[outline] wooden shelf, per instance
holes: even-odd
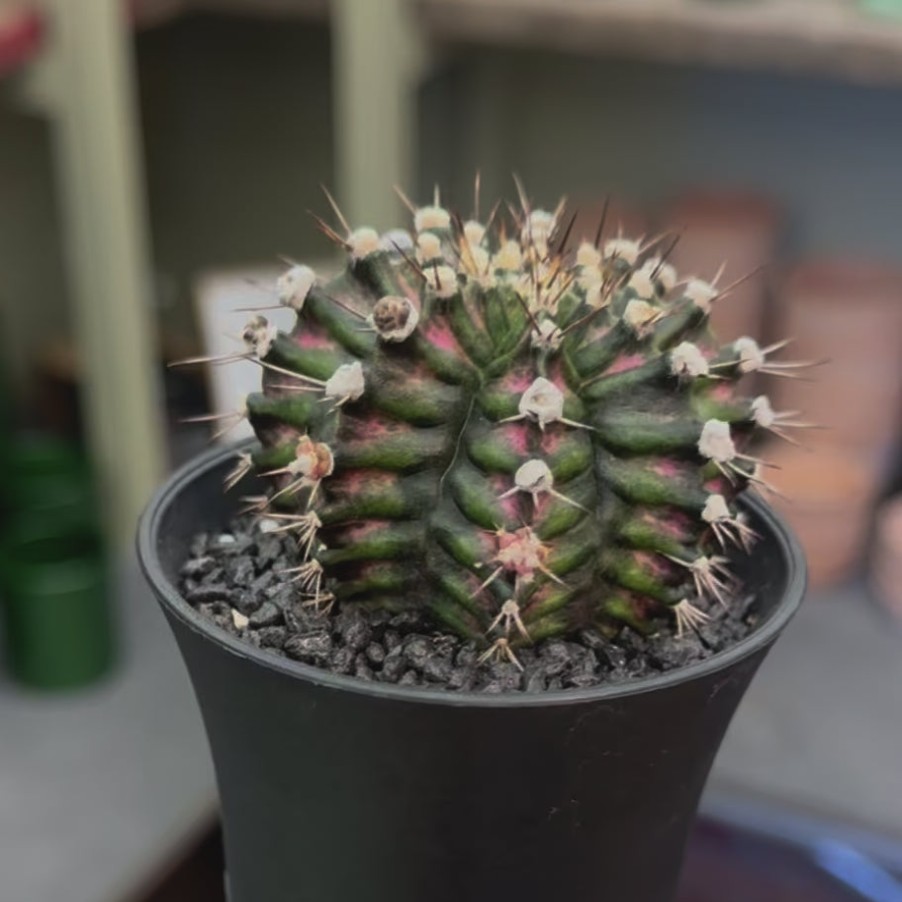
[[[426,31],[446,40],[541,47],[592,54],[827,75],[855,82],[902,83],[902,20],[868,14],[853,0],[628,0],[418,0]]]

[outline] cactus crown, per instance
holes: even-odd
[[[561,213],[533,209],[522,196],[507,222],[464,221],[436,203],[413,210],[413,232],[351,229],[336,208],[343,232],[319,224],[348,253],[345,272],[323,284],[309,267],[294,264],[277,282],[278,301],[298,312],[291,334],[276,333],[261,315],[251,320],[243,334],[247,353],[263,366],[262,391],[247,398],[247,413],[261,444],[239,460],[234,481],[252,467],[273,480],[273,490],[258,506],[297,536],[303,561],[292,573],[310,604],[350,603],[397,608],[424,606],[452,630],[510,654],[510,646],[593,626],[609,634],[625,625],[647,633],[669,618],[679,631],[703,621],[708,603],[728,603],[732,580],[724,550],[731,544],[748,545],[753,535],[735,504],[736,495],[758,477],[756,461],[742,452],[754,431],[781,421],[764,397],[740,397],[736,385],[745,373],[777,366],[751,338],[718,347],[707,327],[709,309],[727,290],[695,278],[683,282],[650,243],[628,239],[584,241],[571,252]]]

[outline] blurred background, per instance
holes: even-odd
[[[520,174],[536,204],[552,207],[562,194],[580,215],[574,238],[593,235],[607,194],[612,196],[610,221],[637,235],[673,228],[683,235],[672,256],[679,269],[709,279],[727,262],[721,284],[752,274],[715,312],[721,338],[793,339],[787,359],[830,359],[806,380],[764,378],[749,388],[827,428],[803,434],[803,449],[775,437],[761,455],[780,465],[768,477],[808,553],[813,587],[807,605],[772,654],[737,716],[718,759],[690,851],[680,902],[902,902],[902,458],[902,162],[902,0],[42,0],[0,0],[0,602],[4,617],[0,686],[0,897],[11,902],[214,902],[223,898],[213,775],[187,677],[130,557],[134,520],[158,480],[231,422],[195,422],[208,411],[231,411],[244,388],[241,375],[166,367],[185,355],[221,352],[234,307],[259,305],[283,255],[329,266],[331,249],[306,212],[328,212],[319,185],[331,187],[351,221],[387,229],[403,216],[392,186],[425,200],[438,182],[447,205],[471,212],[474,172],[481,172],[483,197],[513,196],[512,172]]]

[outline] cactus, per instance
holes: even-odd
[[[561,214],[531,208],[523,193],[507,223],[463,221],[438,203],[412,209],[414,232],[351,229],[332,201],[342,231],[319,225],[348,254],[345,271],[325,283],[306,265],[292,264],[275,286],[279,303],[295,309],[298,323],[290,334],[278,333],[258,314],[244,330],[245,355],[262,365],[262,391],[247,398],[246,411],[260,445],[239,457],[230,485],[252,469],[272,480],[272,492],[251,504],[298,539],[300,562],[289,574],[310,605],[354,604],[395,609],[424,606],[445,626],[516,662],[516,646],[594,626],[608,637],[626,626],[647,634],[671,623],[678,633],[702,624],[712,603],[728,605],[735,588],[727,552],[732,544],[747,549],[755,537],[735,501],[749,483],[766,485],[748,448],[755,432],[804,425],[772,410],[766,397],[743,398],[738,382],[753,370],[787,375],[796,364],[777,363],[749,337],[720,347],[708,330],[708,312],[730,290],[694,277],[682,282],[652,241],[608,240],[583,241],[571,252]]]

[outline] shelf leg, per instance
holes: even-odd
[[[56,167],[77,340],[83,378],[83,407],[92,455],[97,465],[107,529],[116,546],[130,544],[138,515],[163,470],[163,424],[155,365],[155,334],[151,303],[151,271],[131,36],[126,5],[119,0],[47,0],[51,26],[45,64],[50,76],[44,102],[53,122]]]
[[[334,102],[336,129],[336,189],[342,208],[353,225],[368,225],[381,230],[395,226],[404,221],[393,186],[398,185],[410,192],[415,190],[414,144],[416,131],[416,88],[426,62],[427,48],[414,19],[413,4],[406,0],[332,0]]]

